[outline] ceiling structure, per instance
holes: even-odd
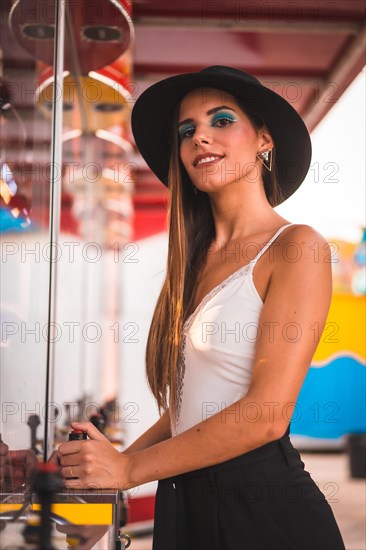
[[[251,73],[276,92],[285,97],[302,116],[311,132],[337,101],[365,65],[365,17],[366,3],[362,0],[302,0],[297,2],[288,0],[213,1],[177,0],[133,0],[133,19],[135,30],[133,64],[135,91],[134,100],[148,87],[159,80],[175,74],[196,71],[211,65],[229,65]],[[137,154],[136,160],[139,167],[135,198],[136,214],[141,212],[145,220],[160,227],[166,209],[167,191]]]
[[[336,102],[365,65],[365,38],[366,0],[218,0],[214,1],[196,0],[132,0],[132,17],[135,33],[132,49],[132,97],[134,101],[150,85],[168,76],[200,70],[211,65],[229,65],[251,73],[272,89],[286,98],[302,116],[311,132]],[[45,143],[48,139],[34,114],[34,83],[35,61],[15,40],[10,31],[6,15],[13,0],[3,0],[0,15],[4,68],[12,87],[13,103],[20,114],[26,131],[26,142],[19,144],[19,135],[7,135],[14,155],[18,155],[20,149],[31,149],[39,161],[47,150]],[[137,240],[166,229],[165,225],[168,191],[149,169],[136,149],[127,158],[137,166],[135,189],[133,199],[135,213],[133,239]],[[63,193],[63,209],[66,214],[69,197]],[[133,142],[132,133],[128,139]],[[42,161],[48,162],[48,155]],[[14,132],[19,132],[15,124]]]

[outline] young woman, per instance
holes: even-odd
[[[63,443],[56,452],[68,487],[87,486],[91,481],[105,487],[128,488],[159,479],[156,499],[153,550],[238,550],[243,548],[263,550],[340,550],[345,548],[331,508],[309,473],[289,438],[289,423],[302,385],[317,345],[312,327],[324,328],[331,297],[331,269],[327,241],[310,226],[290,223],[273,209],[298,189],[310,167],[311,139],[301,118],[287,101],[267,88],[251,75],[230,67],[214,66],[199,72],[175,76],[159,82],[141,94],[133,109],[132,127],[137,146],[150,167],[170,191],[169,216],[169,245],[166,276],[153,317],[146,349],[147,377],[161,415],[159,421],[121,454],[89,423],[73,423],[72,427],[86,429],[92,441]]]

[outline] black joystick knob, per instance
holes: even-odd
[[[69,441],[78,440],[86,440],[87,438],[87,432],[82,430],[72,430],[69,434]]]

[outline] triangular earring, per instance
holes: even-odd
[[[260,162],[264,165],[269,172],[271,172],[272,168],[272,149],[258,153],[257,154],[256,156]]]

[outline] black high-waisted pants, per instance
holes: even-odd
[[[158,481],[156,496],[154,524],[153,550],[346,550],[331,508],[324,495],[306,470],[297,449],[293,447],[287,431],[283,437],[237,457],[215,465]]]

